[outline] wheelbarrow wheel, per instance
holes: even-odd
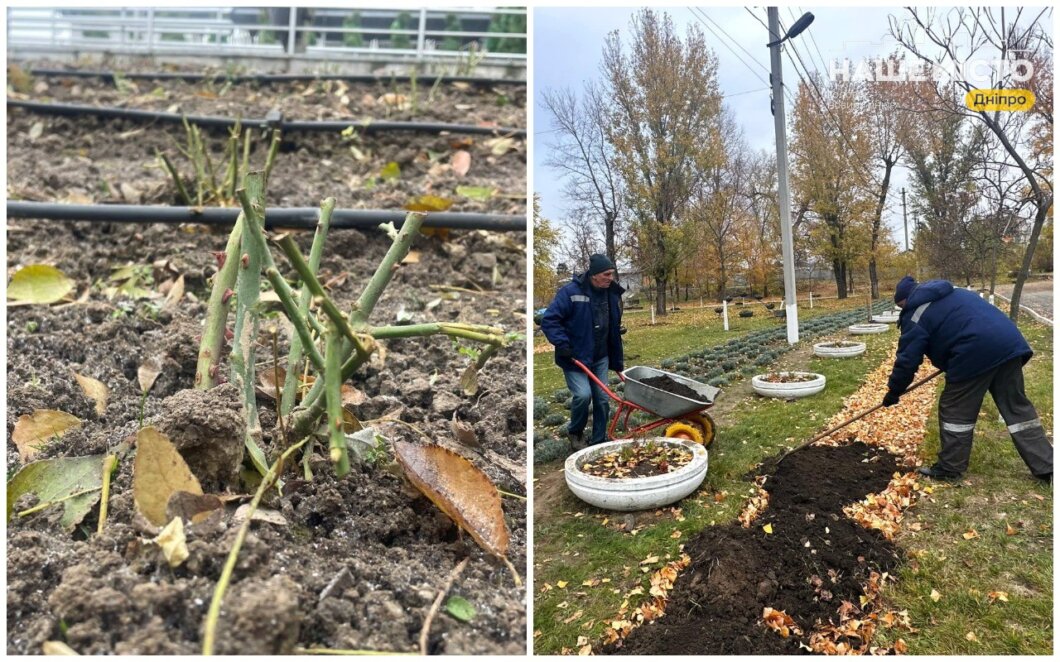
[[[671,424],[666,428],[664,436],[668,438],[684,439],[699,443],[703,443],[703,438],[701,430],[696,424],[687,422],[676,422]]]
[[[716,433],[716,426],[712,418],[707,413],[699,413],[685,416],[684,421],[695,426],[699,429],[701,436],[701,442],[705,447],[709,447],[715,439]]]

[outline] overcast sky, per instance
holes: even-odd
[[[698,23],[718,58],[720,90],[729,97],[724,101],[733,109],[751,149],[775,150],[775,135],[767,88],[769,61],[766,28],[755,17],[767,21],[764,7],[751,8],[754,16],[744,8],[703,7],[699,8],[659,8],[669,13],[682,37],[689,23]],[[534,68],[533,73],[535,96],[539,101],[542,90],[569,87],[580,91],[585,80],[600,79],[600,61],[605,37],[611,30],[620,30],[628,53],[630,17],[639,9],[634,7],[594,8],[538,8],[534,10]],[[813,12],[815,20],[805,33],[797,37],[795,47],[810,70],[823,68],[822,60],[879,58],[895,50],[895,42],[888,34],[888,14],[906,18],[902,8],[862,7],[781,7],[780,22],[787,28],[805,11]],[[551,119],[546,110],[535,100],[534,188],[540,194],[544,216],[555,221],[565,220],[565,203],[562,197],[562,184],[556,172],[544,166]],[[899,169],[892,177],[892,187],[884,217],[895,241],[904,245],[899,189],[908,185],[905,169]],[[786,55],[782,58],[784,82],[793,92],[799,81]],[[730,42],[729,36],[747,50],[759,64]],[[717,24],[699,18],[700,11]],[[791,110],[788,106],[789,128]]]

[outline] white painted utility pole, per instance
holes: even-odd
[[[785,105],[780,48],[781,42],[798,34],[813,20],[812,14],[805,14],[793,25],[787,35],[780,35],[777,7],[769,7],[767,11],[770,36],[770,54],[773,109],[776,139],[779,209],[781,229],[786,329],[788,344],[795,344],[799,339],[796,295],[790,196],[789,190],[785,114]]]

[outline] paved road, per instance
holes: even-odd
[[[1021,304],[1030,308],[1036,312],[1051,320],[1054,319],[1054,294],[1052,281],[1036,281],[1025,284],[1021,294]],[[999,285],[995,288],[997,292],[1006,297],[1011,297],[1013,286],[1009,284]],[[1007,305],[1001,307],[1007,310]]]

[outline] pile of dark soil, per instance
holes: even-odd
[[[684,384],[678,382],[666,375],[660,375],[653,377],[644,379],[639,381],[644,384],[667,392],[676,395],[698,401],[702,401],[703,396]]]
[[[282,513],[288,524],[254,523],[243,549],[220,616],[217,654],[284,654],[301,647],[415,652],[423,621],[447,574],[466,556],[472,559],[449,593],[467,599],[478,612],[468,624],[440,612],[431,629],[428,648],[433,653],[518,654],[525,652],[525,596],[505,566],[484,552],[425,498],[411,495],[382,462],[336,479],[318,445],[312,482],[303,483],[299,466],[289,467],[283,496],[272,490],[262,506]],[[154,266],[155,282],[183,273],[188,293],[178,306],[160,311],[156,301],[109,300],[94,288],[85,304],[15,307],[8,309],[7,438],[19,416],[40,408],[59,409],[80,417],[84,425],[44,448],[41,458],[99,454],[137,431],[140,409],[137,369],[150,357],[161,357],[162,371],[144,403],[144,422],[164,429],[185,448],[206,489],[241,491],[239,484],[201,455],[202,436],[239,436],[242,405],[230,384],[199,394],[192,391],[208,277],[217,267],[211,252],[224,248],[227,234],[173,226],[42,222],[26,220],[8,224],[8,256],[13,267],[33,263],[54,264],[75,281],[78,295],[109,276],[113,267],[131,263]],[[230,506],[223,522],[188,529],[189,560],[172,571],[135,521],[129,456],[115,474],[104,534],[96,536],[97,509],[70,534],[56,524],[58,506],[9,522],[7,532],[7,654],[40,653],[42,642],[60,639],[82,654],[197,654],[201,649],[202,627],[215,586],[236,531]],[[516,341],[485,364],[476,397],[464,396],[458,380],[468,361],[443,335],[430,338],[386,341],[386,360],[361,369],[350,382],[368,397],[353,410],[362,421],[389,415],[411,424],[475,462],[501,490],[525,494],[526,430],[525,344]],[[526,236],[520,233],[453,232],[449,241],[420,236],[414,243],[420,261],[401,266],[373,314],[373,322],[389,324],[398,317],[489,324],[520,332],[525,328]],[[325,249],[320,271],[340,307],[349,307],[390,243],[384,233],[334,229]],[[505,518],[511,533],[510,560],[526,576],[526,502],[504,497]],[[91,376],[110,387],[110,399],[101,416],[76,384],[70,372]],[[274,458],[283,447],[271,400],[258,400],[267,454]],[[459,444],[449,425],[454,417],[472,427],[478,447]],[[421,441],[405,425],[385,428],[390,440]],[[9,440],[7,458],[9,476],[20,466],[17,451]],[[258,359],[271,362],[271,338],[262,334]],[[303,182],[316,198],[332,192],[326,184]],[[470,280],[486,284],[483,292],[437,289],[446,286],[472,288]],[[93,182],[90,168],[60,175]],[[313,234],[308,232],[296,235],[305,255]],[[287,335],[281,330],[279,356],[287,355]]]
[[[842,447],[810,447],[792,454],[765,483],[770,495],[769,508],[747,529],[737,524],[709,528],[688,543],[684,551],[693,559],[671,591],[664,618],[634,630],[626,640],[608,648],[605,653],[667,655],[786,654],[804,652],[799,646],[800,638],[793,635],[786,640],[760,623],[764,607],[785,611],[808,637],[817,622],[838,621],[837,610],[845,600],[858,606],[862,587],[872,571],[893,571],[898,561],[896,548],[876,532],[869,531],[844,516],[843,507],[885,488],[897,467],[893,456],[860,443]],[[770,525],[770,535],[762,527]]]

